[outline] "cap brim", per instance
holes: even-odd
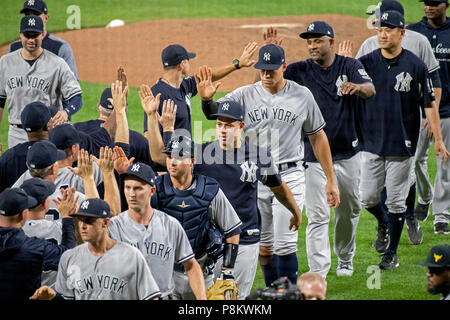
[[[28,199],[27,197],[28,204],[27,207],[28,209],[36,207],[39,203],[38,202],[34,197],[28,196],[27,195]]]
[[[19,13],[23,14],[26,10],[30,10],[40,14],[44,13],[46,13],[40,10],[35,9],[37,8],[32,8],[26,7],[22,9]]]
[[[62,160],[64,160],[66,157],[66,153],[63,151],[59,149],[57,149],[57,161]]]
[[[120,177],[123,181],[124,180],[128,177],[134,177],[139,179],[148,184],[152,186],[156,185],[155,184],[154,182],[149,181],[141,176],[136,174],[130,173],[124,173],[120,175]]]
[[[257,62],[254,66],[254,68],[262,70],[275,70],[279,69],[282,65],[283,64],[268,64]]]
[[[444,268],[449,268],[450,266],[447,266],[434,263],[425,261],[420,261],[422,262],[415,262],[416,265],[419,265],[427,267]]]
[[[323,36],[328,36],[332,38],[333,38],[333,35],[321,33],[307,32],[303,32],[298,36],[304,39],[315,38],[319,38]]]
[[[20,33],[29,32],[34,32],[42,34],[44,33],[44,31],[38,30],[31,28],[26,28],[22,30],[20,30]]]
[[[75,217],[85,217],[102,218],[107,218],[111,217],[110,215],[106,216],[99,217],[97,214],[93,214],[88,212],[82,212],[84,211],[80,212],[79,212],[71,214],[68,216]]]
[[[196,53],[188,52],[188,58],[191,59],[196,57]]]
[[[212,120],[219,118],[217,117],[222,117],[238,121],[243,121],[243,119],[228,115],[229,114],[224,114],[217,113],[209,115],[213,118],[215,118]]]

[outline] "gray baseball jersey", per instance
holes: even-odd
[[[124,211],[119,215],[112,218],[109,225],[108,230],[109,235],[115,239],[129,244],[140,250],[144,256],[153,275],[160,289],[162,298],[172,293],[174,286],[172,279],[173,269],[174,263],[183,263],[195,257],[186,234],[180,223],[174,218],[161,211],[154,209],[154,213],[147,228],[133,220],[129,215],[128,211]]]
[[[8,120],[10,124],[21,125],[20,115],[26,104],[36,101],[40,101],[49,106],[55,106],[62,109],[62,99],[67,100],[82,93],[81,88],[74,74],[64,60],[51,52],[44,49],[42,55],[36,60],[32,66],[21,57],[21,50],[17,50],[0,58],[0,97],[7,98]]]
[[[249,141],[253,143],[267,148],[271,153],[275,163],[297,162],[303,158],[303,143],[302,134],[312,135],[321,130],[326,125],[319,108],[310,90],[288,79],[285,87],[279,92],[273,95],[263,88],[261,81],[237,89],[217,101],[232,100],[239,102],[245,108],[244,129],[245,135],[249,137]]]
[[[402,47],[413,52],[417,56],[423,60],[427,67],[429,73],[439,69],[439,63],[435,57],[431,46],[427,38],[423,35],[415,31],[405,29],[405,34],[402,40]],[[365,40],[361,46],[355,58],[358,59],[363,56],[372,52],[375,50],[380,48],[376,35]]]
[[[99,257],[94,256],[88,248],[88,242],[67,251],[62,255],[58,268],[58,272],[56,286],[56,291],[62,295],[65,299],[86,300],[148,300],[160,295],[159,289],[141,252],[135,248],[125,243],[117,241],[115,245],[103,255]]]
[[[25,234],[30,237],[35,237],[55,242],[60,245],[62,236],[62,220],[54,221],[50,221],[43,219],[39,220],[27,220],[22,228]],[[50,271],[43,271],[41,279],[41,285],[46,286],[54,287],[55,283],[56,283],[57,271],[48,270]]]
[[[78,192],[83,193],[85,192],[84,188],[84,184],[82,178],[72,172],[66,167],[58,169],[58,174],[54,183],[59,189],[62,186],[74,187]],[[97,186],[103,182],[103,176],[100,168],[94,162],[94,181]],[[31,173],[30,175],[29,169],[22,174],[22,176],[14,183],[13,187],[19,187],[24,181],[32,178]]]

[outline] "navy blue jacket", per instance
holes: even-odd
[[[62,224],[62,238],[61,245],[58,245],[53,242],[33,237],[28,237],[21,228],[12,228],[0,227],[0,301],[7,300],[28,300],[41,285],[41,272],[47,270],[57,270],[60,258],[63,252],[76,246],[73,220],[70,218],[64,218]]]

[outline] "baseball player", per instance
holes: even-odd
[[[179,222],[174,218],[157,209],[152,208],[150,201],[151,196],[155,193],[155,175],[151,167],[142,163],[135,163],[129,167],[121,177],[124,181],[124,191],[129,209],[111,220],[108,232],[112,238],[128,243],[137,248],[143,253],[160,289],[162,299],[172,299],[174,288],[174,279],[173,274],[174,264],[182,265],[186,271],[190,286],[196,299],[202,300],[206,299],[205,286],[201,269],[195,258],[187,236]]]
[[[270,154],[262,148],[241,140],[241,133],[245,124],[242,120],[244,119],[244,110],[240,104],[233,101],[224,101],[219,105],[216,117],[216,130],[217,140],[197,146],[196,158],[194,168],[195,173],[211,177],[218,181],[222,190],[232,205],[242,222],[239,244],[239,249],[234,268],[234,278],[237,284],[238,292],[237,299],[242,300],[249,295],[253,284],[258,262],[258,254],[261,225],[261,219],[257,205],[257,192],[258,180],[272,189],[275,195],[293,214],[289,228],[297,229],[301,221],[301,213],[290,191],[277,172]],[[173,130],[174,115],[164,111],[171,108],[163,108],[163,113],[160,118],[163,129],[165,135]],[[163,152],[161,140],[159,149],[153,138],[149,143],[154,154]],[[220,258],[215,268],[216,278],[220,275],[222,263]],[[158,133],[159,128],[155,125],[148,128],[152,135]],[[172,121],[164,121],[167,116]],[[147,114],[153,110],[146,109]]]
[[[41,284],[42,270],[57,270],[60,257],[65,250],[75,247],[74,227],[72,219],[69,214],[74,212],[75,206],[73,189],[65,191],[60,206],[62,217],[62,230],[61,245],[46,240],[26,236],[22,228],[25,223],[29,208],[33,208],[38,204],[37,200],[29,196],[21,188],[6,188],[0,195],[0,270],[0,282],[2,286],[0,293],[0,300],[27,300]]]
[[[437,0],[435,1],[425,1],[424,4],[425,17],[419,22],[408,26],[407,29],[416,31],[426,36],[432,45],[434,53],[441,67],[438,70],[442,86],[442,93],[440,101],[436,99],[439,104],[439,113],[441,121],[441,128],[443,139],[447,149],[450,149],[450,19],[445,15],[449,5],[447,0]],[[441,159],[437,159],[437,169],[434,187],[433,208],[433,213],[435,216],[434,225],[435,233],[449,234],[448,223],[450,218],[449,211],[450,206],[448,190],[450,189],[450,162],[442,163]],[[424,199],[419,196],[418,203],[416,210],[416,215],[419,220],[424,221],[428,215],[430,198]],[[425,134],[426,130],[424,130],[421,136]]]
[[[331,155],[327,137],[323,130],[325,122],[311,92],[306,88],[292,81],[284,79],[283,74],[287,66],[283,49],[275,44],[269,44],[262,47],[259,52],[259,59],[255,66],[258,70],[262,80],[254,84],[239,88],[228,94],[217,102],[232,100],[240,103],[245,111],[244,121],[246,125],[244,129],[245,136],[253,143],[267,148],[272,155],[282,178],[292,192],[299,208],[303,207],[305,192],[304,167],[297,165],[303,155],[303,146],[302,137],[304,133],[308,136],[327,179],[325,190],[328,204],[337,207],[340,202],[339,194],[333,169]],[[261,264],[267,286],[281,276],[287,276],[292,283],[297,282],[298,263],[296,254],[298,236],[296,231],[286,228],[291,217],[291,212],[285,208],[275,199],[273,194],[268,187],[261,184],[258,187],[258,205],[262,217],[260,256]],[[217,113],[217,105],[212,99],[217,89],[217,85],[213,85],[211,77],[206,75],[201,83],[197,84],[202,101],[202,108],[207,118],[212,120],[211,115]]]
[[[429,180],[427,165],[428,154],[428,150],[431,144],[427,130],[422,130],[420,134],[416,151],[414,167],[412,172],[411,187],[408,195],[407,202],[406,224],[408,229],[408,235],[412,244],[421,244],[423,236],[418,220],[425,208],[419,204],[429,204],[433,196],[433,189]],[[430,44],[422,34],[405,28],[405,35],[402,39],[402,47],[410,51],[423,60],[427,67],[432,81],[437,105],[441,96],[441,83],[439,73],[439,64],[434,55]],[[383,252],[387,248],[388,242],[388,233],[384,227],[387,222],[387,210],[384,204],[385,200],[385,189],[382,195],[381,211],[383,209],[382,221],[379,226],[377,239],[374,244],[378,252]],[[404,8],[400,2],[393,0],[384,0],[379,3],[376,11],[367,13],[380,16],[381,13],[388,10],[398,11],[402,15],[404,15]],[[356,56],[357,59],[379,48],[377,37],[376,35],[365,40],[361,46]],[[416,188],[417,186],[418,198],[417,217],[414,209],[416,194]],[[422,112],[422,118],[425,118],[423,111]]]
[[[231,204],[215,179],[191,172],[195,162],[194,145],[190,137],[178,136],[172,140],[164,151],[167,155],[166,166],[168,173],[160,176],[156,179],[156,192],[152,200],[157,208],[176,218],[181,224],[186,232],[196,258],[204,271],[205,281],[205,287],[209,288],[213,283],[213,266],[209,266],[207,247],[209,242],[215,240],[209,237],[210,230],[215,227],[222,233],[224,238],[223,258],[224,262],[221,269],[221,279],[226,280],[234,280],[234,268],[239,247],[239,241],[242,223]],[[191,294],[183,268],[179,264],[174,267],[175,295],[177,299],[190,299]]]
[[[111,215],[109,205],[101,199],[94,198],[84,200],[77,213],[70,215],[77,218],[82,238],[86,242],[63,254],[58,267],[57,281],[55,286],[56,292],[66,299],[85,300],[144,300],[157,299],[160,295],[160,291],[141,252],[128,244],[110,238],[108,234],[108,227]]]
[[[361,205],[359,199],[360,158],[355,116],[355,112],[358,105],[359,99],[367,99],[375,95],[375,89],[369,77],[360,62],[354,59],[341,56],[334,53],[334,31],[330,25],[322,21],[315,21],[309,24],[306,31],[300,34],[301,38],[306,39],[311,59],[290,64],[284,73],[284,77],[308,88],[312,93],[327,124],[324,129],[329,141],[336,177],[341,199],[340,206],[335,209],[334,232],[334,252],[338,258],[338,264],[336,272],[337,276],[350,276],[354,273],[352,260],[356,249],[355,240]],[[320,273],[325,279],[331,265],[331,255],[329,247],[328,228],[330,211],[323,193],[325,186],[326,178],[315,156],[311,145],[308,139],[304,139],[304,160],[306,164],[306,212],[308,219],[308,224],[306,230],[306,245],[310,272]],[[266,41],[276,41],[276,29],[269,29],[266,33]]]
[[[37,205],[34,207],[29,209],[26,221],[22,228],[25,234],[30,237],[35,237],[51,241],[60,245],[62,234],[62,220],[46,220],[45,217],[50,208],[50,196],[54,194],[56,187],[52,182],[47,181],[37,178],[33,178],[24,182],[20,187],[30,196],[37,200]],[[41,281],[41,285],[54,286],[56,279],[57,271],[43,271]]]
[[[41,102],[32,102],[25,106],[25,107],[21,114],[21,123],[24,128],[27,128],[28,141],[17,145],[5,151],[0,158],[0,192],[6,188],[11,187],[18,178],[28,169],[26,165],[26,158],[28,150],[35,142],[48,139],[48,135],[53,126],[53,124],[49,108]]]
[[[36,100],[48,105],[53,105],[63,110],[61,99],[66,102],[61,122],[69,120],[71,116],[82,107],[81,88],[75,76],[68,66],[66,62],[57,56],[41,47],[44,32],[42,19],[34,15],[29,15],[22,18],[20,25],[20,36],[24,48],[7,54],[0,59],[0,122],[2,117],[4,105],[6,101],[8,110],[8,120],[10,124],[8,135],[8,146],[13,147],[19,143],[26,142],[27,138],[26,132],[20,123],[20,115],[25,105]]]
[[[197,56],[195,53],[189,52],[182,46],[178,44],[172,44],[163,49],[161,55],[164,72],[162,76],[151,88],[153,95],[161,94],[161,103],[158,110],[160,114],[162,110],[162,102],[169,99],[173,100],[177,106],[177,115],[175,123],[175,129],[184,129],[183,135],[189,136],[192,132],[191,123],[191,108],[190,101],[197,93],[196,83],[193,77],[189,76],[190,70],[190,64],[189,60]],[[251,42],[246,45],[240,58],[234,59],[232,63],[219,67],[213,69],[214,80],[218,80],[239,69],[249,67],[255,63],[252,57],[257,48],[256,43]],[[144,132],[147,132],[147,118],[144,114]]]
[[[42,48],[48,50],[65,60],[69,67],[72,71],[77,79],[78,79],[77,67],[72,49],[68,42],[53,35],[47,32],[46,27],[48,21],[50,17],[47,6],[45,2],[41,0],[28,0],[24,2],[23,8],[20,12],[26,16],[31,15],[39,16],[43,20],[44,28],[44,37],[42,41]],[[9,52],[11,52],[22,48],[22,42],[19,40],[12,43],[9,48]]]
[[[410,174],[418,139],[420,124],[420,107],[424,106],[426,115],[435,136],[435,150],[437,155],[442,154],[443,161],[447,160],[449,154],[443,143],[439,123],[437,109],[434,103],[434,96],[428,72],[426,67],[422,60],[409,51],[402,48],[401,41],[404,34],[405,19],[398,11],[382,11],[377,30],[378,40],[381,48],[359,59],[374,83],[377,93],[373,98],[364,100],[364,104],[358,109],[362,144],[361,193],[361,201],[364,207],[376,217],[381,216],[379,203],[381,190],[386,186],[387,199],[385,203],[389,211],[388,216],[388,226],[390,243],[379,265],[381,269],[393,269],[399,266],[397,251],[405,217],[406,204],[410,183]]]

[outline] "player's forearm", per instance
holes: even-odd
[[[356,94],[363,99],[367,99],[375,95],[377,93],[373,84],[369,82],[365,82],[367,83],[360,84],[360,91]]]
[[[295,200],[291,191],[286,184],[284,180],[282,180],[282,184],[279,186],[270,188],[271,190],[274,194],[277,200],[290,211],[293,215],[301,218],[302,215],[301,210],[298,206]]]
[[[114,138],[115,143],[122,143],[129,144],[129,130],[127,118],[125,112],[121,112],[117,114],[116,115],[116,125],[115,140]]]
[[[237,235],[234,235],[225,239],[225,242],[228,243],[234,244],[237,245],[239,244],[240,236],[240,234],[235,234]]]
[[[116,113],[114,109],[112,113],[104,123],[103,127],[108,133],[112,140],[113,139],[115,138],[116,130]]]
[[[435,96],[435,102],[438,109],[439,109],[439,107],[442,95],[442,88],[434,87],[436,88],[433,88]]]
[[[440,119],[438,111],[438,106],[437,106],[435,101],[430,102],[431,107],[428,107],[424,108],[426,116],[432,130],[434,138],[436,142],[442,142],[442,134],[440,124]]]
[[[166,155],[163,153],[164,149],[164,144],[160,133],[157,118],[155,113],[151,115],[147,115],[147,119],[148,129],[145,133],[145,137],[147,138],[149,146],[149,150],[152,161],[161,165],[164,166],[166,165]]]
[[[309,136],[310,141],[313,149],[314,154],[316,158],[320,164],[325,174],[328,181],[331,182],[335,182],[335,177],[332,162],[332,158],[329,143],[326,135],[324,131],[320,130],[319,132],[313,135]]]
[[[230,64],[222,66],[218,67],[215,67],[211,68],[212,74],[212,81],[214,82],[228,75],[234,71],[237,70],[233,64]]]
[[[93,198],[100,198],[99,195],[95,182],[93,177],[83,177],[84,192],[86,197],[86,199]]]
[[[109,172],[103,172],[104,183],[105,189],[104,195],[104,199],[109,205],[112,216],[116,216],[121,212],[121,208],[120,193],[116,179],[113,171]]]
[[[189,281],[192,290],[197,300],[206,300],[206,292],[203,274],[200,266],[196,260],[193,258],[183,264],[185,268]]]

